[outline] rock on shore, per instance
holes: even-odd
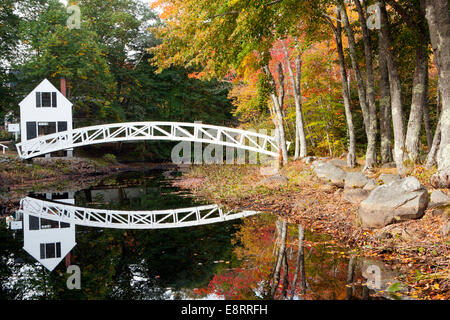
[[[361,221],[363,227],[374,228],[380,228],[390,224],[412,219],[422,218],[428,204],[428,194],[426,188],[414,177],[407,177],[407,178],[396,180],[376,188],[371,192],[368,198],[361,202],[358,211],[358,215]]]

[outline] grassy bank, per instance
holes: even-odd
[[[300,223],[309,230],[322,233],[330,234],[336,242],[349,247],[351,254],[377,257],[403,274],[399,280],[408,285],[409,295],[419,299],[450,299],[450,241],[442,236],[441,230],[445,217],[433,215],[432,209],[428,209],[422,218],[388,226],[378,230],[368,230],[361,228],[356,212],[359,205],[346,202],[342,198],[342,190],[324,183],[316,177],[310,166],[299,161],[290,163],[282,169],[281,174],[288,178],[288,183],[272,183],[264,180],[266,176],[261,175],[259,167],[250,165],[215,165],[195,166],[175,184],[188,189],[196,196],[201,197],[210,202],[219,203],[233,209],[247,209],[271,212],[280,216],[293,223]],[[416,176],[430,191],[428,179],[432,172],[419,167],[410,167],[408,173]],[[369,176],[376,178],[382,173],[394,173],[395,169],[388,168],[374,170]]]

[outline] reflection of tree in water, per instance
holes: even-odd
[[[339,254],[344,250],[338,247],[331,245],[329,240],[324,236],[303,231],[302,226],[289,224],[281,220],[276,220],[275,215],[263,214],[259,216],[245,220],[235,236],[235,242],[239,245],[233,250],[239,262],[214,277],[207,288],[196,291],[202,294],[214,294],[222,296],[226,299],[344,299],[345,295],[347,268],[347,259]]]
[[[297,292],[301,295],[298,298],[302,299],[302,296],[306,294],[307,285],[304,255],[304,231],[301,225],[296,226],[298,229],[297,256],[295,264],[295,269],[291,285],[289,282],[290,278],[289,271],[289,260],[288,256],[293,252],[288,252],[287,247],[288,229],[286,221],[278,219],[276,223],[277,236],[276,247],[278,251],[277,258],[273,274],[273,280],[270,286],[270,298],[274,299],[280,284],[281,273],[283,273],[283,281],[281,287],[281,297],[284,299],[288,299],[288,290],[290,285],[290,290],[289,294],[292,301]],[[300,278],[299,288],[297,288],[299,276]]]

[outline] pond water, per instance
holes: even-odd
[[[301,237],[303,230],[300,226],[284,223],[268,212],[250,217],[224,222],[192,227],[150,230],[127,230],[76,226],[75,231],[76,244],[71,251],[69,258],[64,259],[50,272],[23,249],[24,234],[22,230],[11,231],[1,222],[0,239],[0,299],[372,299],[379,298],[374,289],[384,289],[392,283],[393,273],[380,262],[350,256],[348,249],[337,246],[328,236],[307,232]],[[30,193],[31,197],[67,203],[82,207],[124,210],[157,210],[190,207],[205,204],[188,193],[172,186],[171,180],[181,173],[152,170],[127,172],[110,176],[91,186],[80,190],[72,189],[62,192]],[[66,280],[72,275],[67,272],[68,261],[81,269],[80,289],[68,289]]]

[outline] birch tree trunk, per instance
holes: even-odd
[[[427,156],[426,165],[427,168],[431,168],[432,166],[436,164],[436,155],[439,148],[441,137],[441,119],[439,119],[439,121],[437,125],[433,139],[429,152]]]
[[[408,10],[401,4],[393,0],[386,0],[401,16],[407,25],[409,29],[413,31],[417,38],[416,52],[415,57],[415,70],[413,80],[413,84],[412,97],[409,120],[406,135],[406,150],[411,161],[416,162],[419,154],[421,123],[423,118],[427,139],[428,148],[431,147],[432,141],[429,117],[428,101],[428,54],[427,50],[428,42],[425,18],[425,0],[420,0],[413,4],[412,11]]]
[[[419,148],[421,125],[423,116],[423,112],[427,94],[426,93],[427,89],[426,85],[428,74],[428,58],[426,54],[425,49],[420,43],[416,48],[415,67],[413,82],[413,87],[411,107],[407,129],[405,144],[409,159],[414,163],[416,163],[419,153]]]
[[[279,142],[279,146],[282,160],[280,161],[283,165],[287,164],[288,158],[287,147],[286,143],[285,132],[283,122],[283,118],[280,104],[279,103],[279,99],[276,93],[276,87],[274,79],[267,65],[262,68],[264,72],[268,78],[272,88],[272,93],[271,91],[270,95],[273,105],[274,112],[275,114],[274,123],[276,127],[278,132]]]
[[[347,166],[351,168],[355,167],[356,161],[356,142],[354,126],[351,111],[350,97],[348,80],[343,49],[342,38],[342,31],[341,24],[338,20],[337,26],[335,28],[333,23],[329,19],[328,21],[334,33],[339,60],[340,71],[341,75],[342,91],[348,132],[349,134],[349,142],[347,158]],[[339,10],[337,13],[337,19],[341,21],[341,16]]]
[[[270,296],[273,300],[280,281],[281,272],[281,268],[283,264],[284,257],[286,253],[287,228],[287,223],[284,221],[277,220],[277,229],[281,233],[279,234],[280,238],[280,245],[278,253],[276,262],[273,273],[273,281],[271,289]]]
[[[355,265],[356,259],[354,255],[352,255],[349,261],[349,263],[347,273],[347,279],[346,284],[347,282],[346,293],[346,300],[351,300],[352,296],[353,296],[354,286],[353,281],[354,283]]]
[[[439,88],[442,99],[442,106],[440,130],[441,138],[439,150],[437,156],[438,173],[431,178],[431,182],[434,187],[446,188],[450,187],[450,17],[448,0],[425,0],[426,10],[426,17],[428,24],[432,46],[439,77]]]
[[[392,150],[392,138],[391,115],[390,86],[389,81],[389,77],[387,67],[386,54],[382,47],[381,43],[379,43],[379,88],[380,96],[379,100],[380,116],[380,126],[381,146],[380,150],[382,163],[387,163],[393,161]],[[379,42],[382,38],[379,31]]]
[[[297,56],[295,60],[296,74],[295,78],[296,86],[295,100],[296,108],[296,139],[298,139],[300,143],[298,157],[302,158],[307,156],[307,145],[305,132],[304,125],[304,120],[302,108],[301,83],[301,75],[302,61],[301,56]]]
[[[366,153],[366,160],[364,170],[371,168],[376,164],[376,145],[377,123],[377,114],[375,100],[375,84],[373,72],[373,64],[372,49],[369,32],[367,25],[366,18],[364,14],[363,9],[359,0],[355,0],[354,2],[356,6],[362,31],[365,57],[366,77],[366,100],[367,98],[369,116],[368,143]]]
[[[296,111],[296,126],[295,130],[296,134],[295,143],[295,150],[294,159],[302,158],[307,156],[307,148],[306,137],[304,127],[304,123],[302,111],[301,88],[301,55],[296,56],[295,61],[295,66],[296,70],[295,75],[292,69],[287,48],[283,41],[283,47],[285,55],[286,63],[293,88],[293,92]]]
[[[298,228],[298,251],[297,255],[296,266],[293,282],[291,288],[290,297],[291,301],[294,297],[294,296],[299,274],[300,274],[300,291],[303,296],[306,292],[306,272],[305,268],[304,245],[304,231],[303,227],[299,225]]]
[[[361,107],[366,132],[366,136],[369,137],[370,120],[369,113],[366,100],[366,91],[364,85],[364,83],[357,60],[356,45],[353,31],[350,25],[348,17],[345,6],[343,2],[339,2],[337,6],[338,10],[341,14],[348,40],[349,51],[353,70],[354,70],[357,85],[359,102]]]
[[[423,112],[423,117],[424,127],[426,135],[428,150],[430,150],[432,143],[433,138],[432,133],[430,118],[429,98],[428,94],[429,82],[429,78],[427,74],[426,78],[426,84],[425,88],[426,94]],[[427,67],[427,72],[428,73],[428,68]]]
[[[382,48],[386,54],[390,86],[391,106],[392,117],[394,136],[394,157],[397,169],[401,176],[405,176],[406,170],[403,163],[405,150],[405,140],[403,120],[402,98],[401,91],[401,86],[397,62],[392,51],[393,46],[391,38],[389,21],[384,1],[376,1],[380,9],[381,34],[382,38],[381,40]]]

